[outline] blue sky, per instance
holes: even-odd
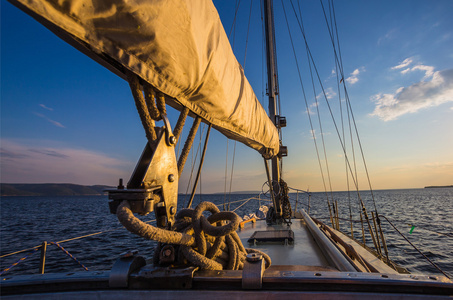
[[[448,0],[428,1],[351,1],[335,1],[335,8],[346,82],[359,131],[373,188],[417,188],[429,185],[453,185],[453,56],[453,2]],[[68,45],[31,18],[5,1],[1,0],[1,183],[52,183],[102,184],[115,185],[120,177],[127,181],[144,146],[146,139],[127,83]],[[288,127],[284,129],[284,144],[288,146],[289,155],[284,162],[283,176],[292,187],[320,191],[323,187],[306,110],[285,22],[281,1],[275,1],[276,32],[282,114],[287,117]],[[254,1],[245,64],[244,59],[250,1],[241,1],[236,28],[230,39],[237,57],[260,100],[264,102],[261,30],[259,3]],[[304,1],[301,5],[306,34],[324,86],[333,106],[338,106],[337,78],[333,71],[335,66],[319,1]],[[202,192],[223,192],[225,185],[225,165],[228,164],[228,190],[235,143],[214,131],[208,149],[201,186]],[[262,159],[255,151],[237,143],[232,190],[259,190],[265,179]],[[345,190],[345,164],[333,124],[327,120],[323,125],[331,176],[333,190]],[[234,15],[234,1],[214,1],[228,35]],[[315,95],[309,89],[311,82],[308,76],[306,59],[302,56],[300,62],[310,111],[315,110]],[[180,185],[180,192],[186,191],[192,160],[191,154]],[[289,1],[284,1],[293,35],[298,34]],[[327,115],[326,105],[320,97],[319,108],[321,115]],[[300,42],[296,42],[296,51],[301,54],[305,51]],[[175,124],[178,113],[170,111],[170,121]],[[321,143],[319,130],[315,129],[316,140]],[[359,183],[366,182],[360,174]]]

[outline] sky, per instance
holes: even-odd
[[[319,1],[300,2],[306,37],[329,103],[333,107],[345,106],[343,93],[337,90],[338,81],[345,81],[358,130],[372,189],[422,188],[429,185],[453,185],[453,45],[453,0],[367,1],[334,1],[345,78],[339,77]],[[1,183],[63,183],[116,185],[120,177],[128,180],[145,145],[146,139],[127,83],[61,40],[33,19],[6,1],[1,0]],[[328,106],[317,83],[313,92],[304,46],[300,38],[301,34],[289,1],[275,1],[276,36],[280,86],[281,114],[287,118],[288,127],[283,129],[283,144],[288,146],[288,155],[283,162],[283,177],[290,187],[314,191],[347,189],[345,156],[338,138],[334,123],[328,119],[322,123],[322,135],[316,112],[324,118],[329,116]],[[226,138],[218,132],[212,132],[199,188],[204,193],[231,191],[259,191],[266,180],[263,159],[253,150]],[[265,93],[261,15],[258,1],[253,1],[250,15],[250,0],[242,0],[236,18],[236,26],[232,27],[235,12],[234,1],[214,1],[233,49],[261,103],[266,103]],[[197,161],[196,152],[203,137],[199,133],[179,185],[180,194],[191,189],[189,184],[191,165]],[[345,143],[349,160],[356,156],[357,161],[362,161],[357,141],[354,141],[354,155],[351,144]],[[357,166],[359,189],[368,189],[364,166]],[[284,11],[288,18],[295,49],[300,58],[296,64],[286,23]],[[318,143],[323,174],[331,177],[323,181],[313,141]],[[334,113],[339,131],[342,136],[341,114]],[[171,109],[169,115],[171,124],[175,124],[178,113]],[[324,140],[329,168],[327,172],[322,144]],[[299,84],[298,63],[306,97]],[[309,116],[316,126],[311,130]],[[183,133],[187,136],[191,121]],[[207,131],[203,125],[199,132]]]

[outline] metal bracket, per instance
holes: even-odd
[[[129,275],[136,270],[146,265],[145,259],[141,256],[131,255],[133,256],[123,255],[115,262],[110,272],[109,281],[109,287],[114,288],[119,288],[128,287]]]
[[[176,143],[176,138],[173,134],[171,128],[170,123],[166,115],[161,115],[162,118],[165,125],[165,130],[166,142],[168,146],[174,146]]]
[[[265,265],[264,260],[261,254],[253,253],[248,254],[244,263],[242,274],[242,289],[261,289],[262,287],[263,276],[265,269]]]
[[[170,227],[174,222],[174,218],[177,208],[178,184],[178,171],[173,141],[175,141],[167,118],[163,116],[165,124],[165,128],[157,128],[158,139],[147,144],[137,165],[127,185],[127,189],[121,188],[113,190],[108,190],[109,194],[109,198],[115,200],[110,203],[112,213],[116,213],[116,208],[122,200],[128,200],[134,213],[138,213],[144,215],[150,212],[155,211],[158,227]]]

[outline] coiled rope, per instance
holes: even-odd
[[[144,238],[167,244],[181,245],[179,253],[186,260],[193,265],[208,270],[242,270],[247,253],[258,253],[264,256],[267,269],[271,264],[271,260],[268,255],[255,249],[245,248],[236,232],[239,226],[240,218],[233,212],[221,212],[216,205],[210,202],[202,202],[194,209],[183,209],[176,216],[176,221],[173,230],[168,230],[152,226],[143,222],[134,216],[127,201],[123,201],[119,206],[117,210],[117,216],[119,221],[127,230]],[[210,216],[206,218],[203,214],[205,212],[211,212]]]

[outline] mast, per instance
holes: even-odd
[[[284,117],[280,117],[277,113],[278,78],[278,72],[276,62],[275,33],[274,29],[273,6],[273,0],[264,0],[265,18],[266,55],[267,61],[268,89],[269,112],[269,116],[271,120],[278,129],[280,144],[281,146],[281,127],[286,126],[286,120]],[[281,170],[281,166],[280,162],[282,153],[279,153],[279,155],[272,157],[272,187],[275,194],[279,194],[280,188]],[[278,196],[275,200],[275,209],[277,214],[277,218],[281,218],[282,215],[281,202]],[[286,150],[286,147],[280,147]],[[286,153],[282,154],[286,156]]]

